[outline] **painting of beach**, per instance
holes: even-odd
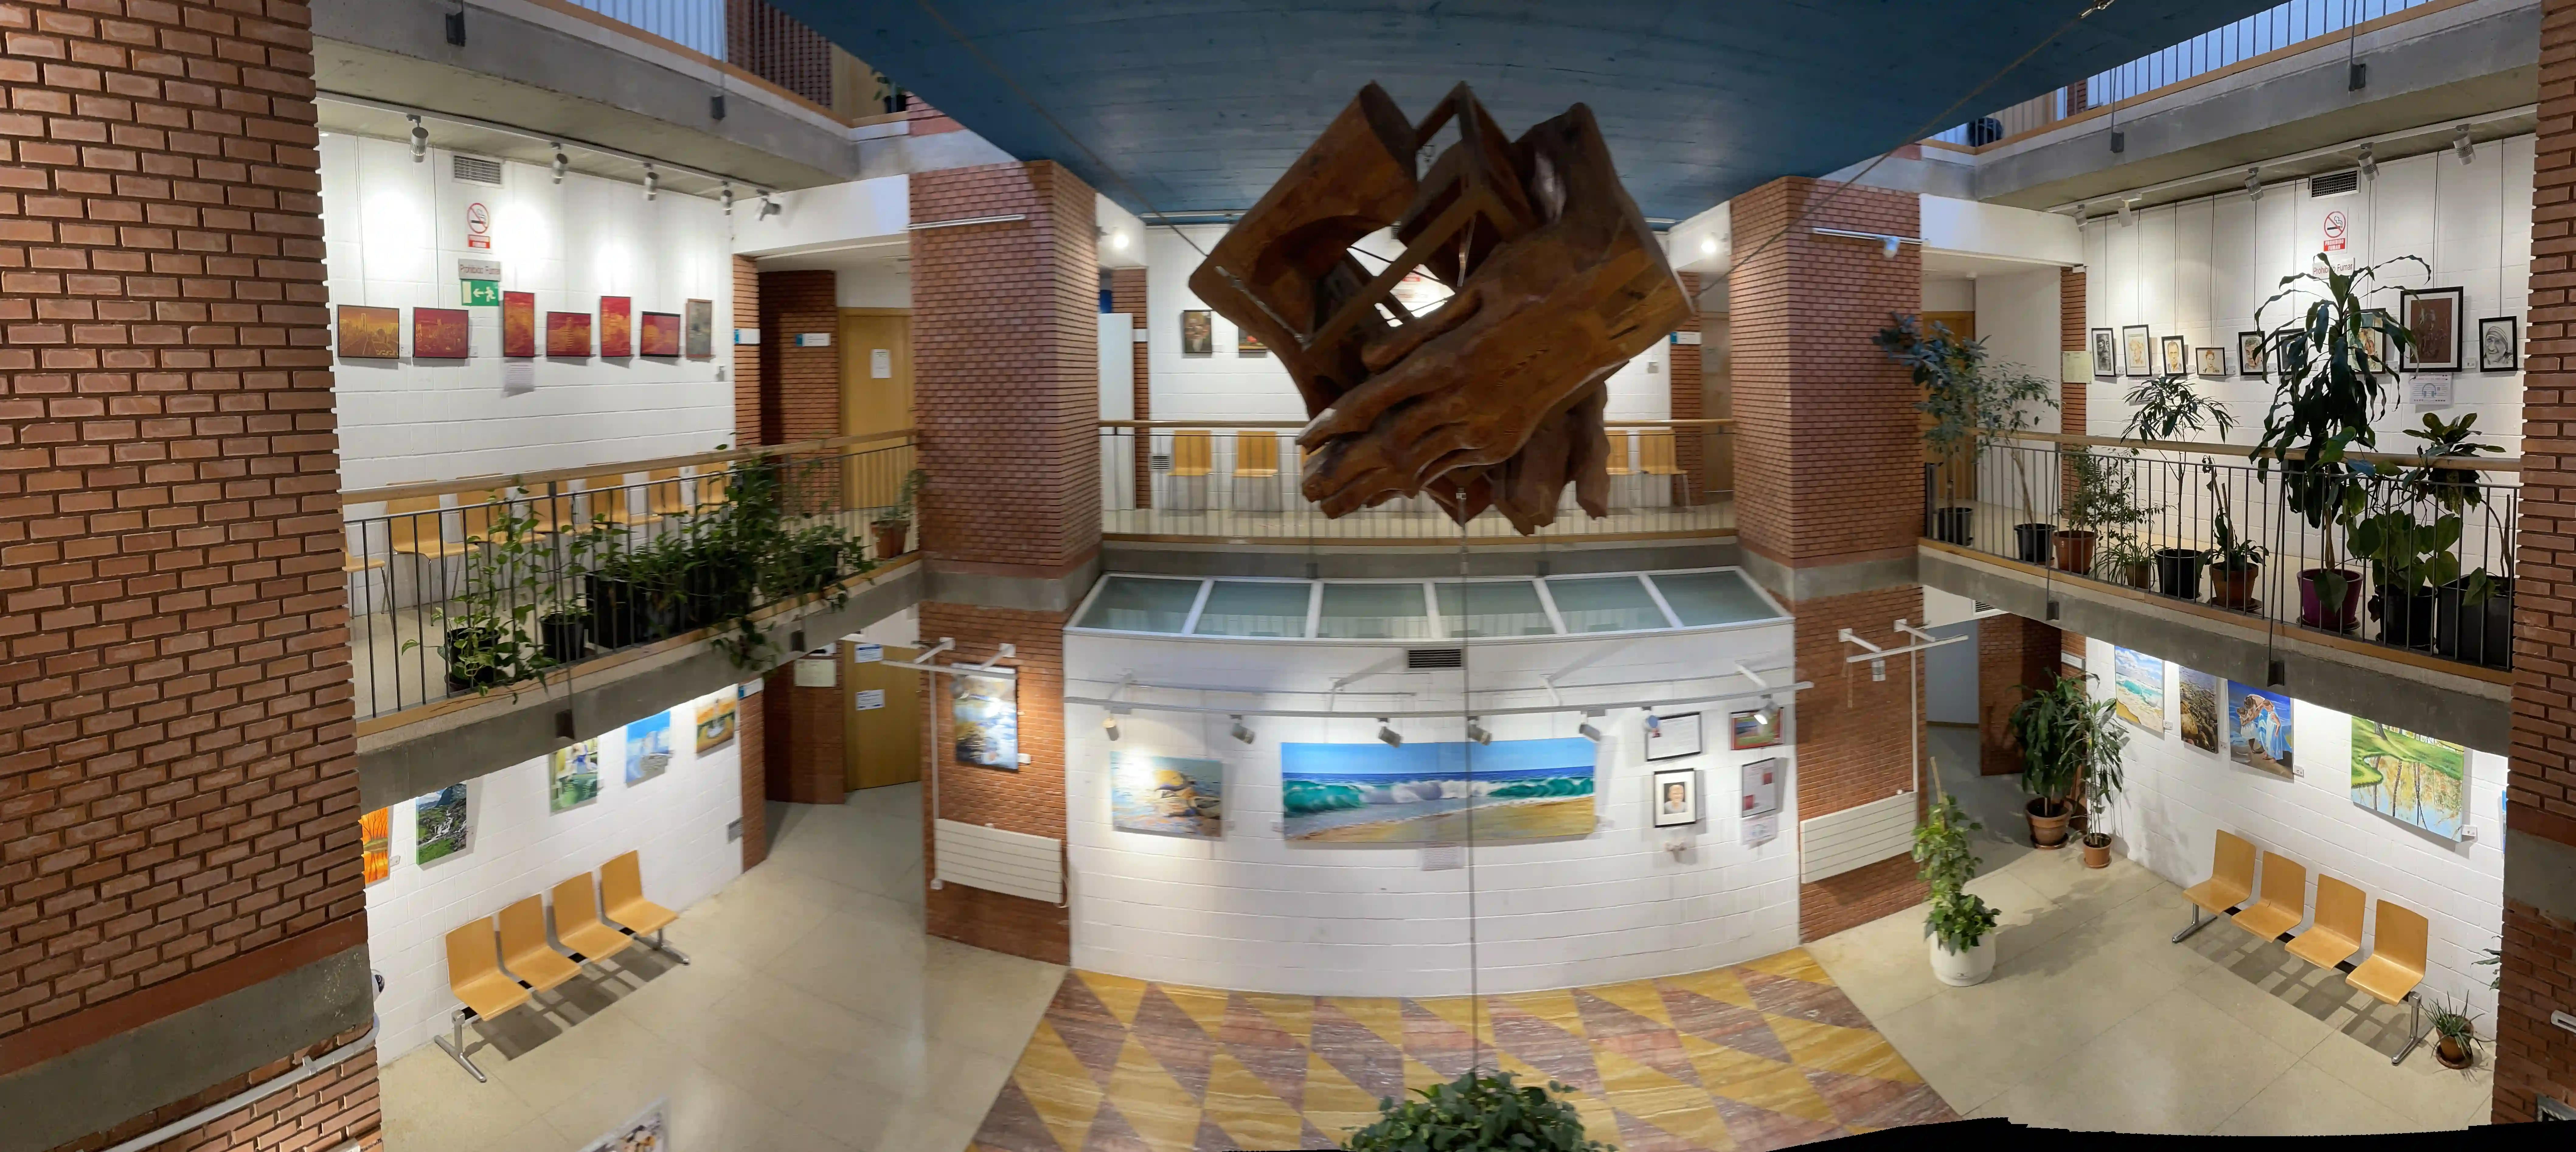
[[[2293,703],[2286,697],[2230,680],[2227,684],[2231,758],[2236,762],[2285,779],[2293,779]]]
[[[1223,767],[1220,761],[1169,757],[1117,749],[1112,752],[1111,794],[1112,825],[1117,830],[1222,839]]]
[[[2449,840],[2458,840],[2464,819],[2466,754],[2464,747],[2358,717],[2351,718],[2350,795],[2354,803]]]
[[[1463,743],[1282,744],[1283,835],[1286,840],[1315,843],[1391,844],[1489,842],[1587,835],[1595,827],[1595,745],[1581,737],[1475,745]]]
[[[2115,712],[2119,718],[2151,734],[2161,735],[2163,731],[2165,688],[2165,663],[2160,659],[2124,648],[2114,647]]]
[[[2181,738],[2187,744],[2207,752],[2216,753],[2223,738],[2220,717],[2218,678],[2211,674],[2177,666],[2180,706],[2178,718]]]

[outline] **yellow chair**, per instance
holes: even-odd
[[[2423,1039],[2419,987],[2425,971],[2429,934],[2428,920],[2421,914],[2384,899],[2378,901],[2377,926],[2371,955],[2352,970],[2346,982],[2388,1005],[2412,1004],[2413,1010],[2408,1042],[2390,1063],[2399,1065]]]
[[[1614,477],[1632,475],[1635,471],[1631,463],[1629,434],[1625,430],[1613,429],[1607,433],[1607,474]]]
[[[386,513],[389,518],[389,538],[392,551],[431,559],[443,559],[459,555],[467,550],[468,545],[443,540],[443,515],[440,497],[427,496],[399,499],[388,502]]]
[[[556,937],[576,953],[581,962],[595,962],[622,951],[633,939],[601,922],[591,874],[585,873],[559,883],[551,891]]]
[[[661,938],[661,931],[677,918],[675,913],[646,899],[642,891],[639,853],[630,851],[606,862],[599,872],[601,897],[607,917],[615,922],[629,936],[653,935],[648,945],[686,964],[692,963],[685,955],[665,944]]]
[[[2254,906],[2237,913],[2234,923],[2260,939],[2271,940],[2295,927],[2306,918],[2306,870],[2303,866],[2276,853],[2264,852],[2263,856],[2260,897]]]
[[[695,476],[697,496],[695,503],[696,510],[704,510],[721,506],[729,499],[729,470],[721,466],[702,466]]]
[[[2335,968],[2360,951],[2366,901],[2366,895],[2357,887],[2329,876],[2320,875],[2317,880],[2314,924],[2286,947],[2290,954],[2323,968]]]
[[[631,509],[631,490],[625,487],[627,476],[621,472],[584,477],[580,484],[589,502],[588,517],[593,522],[604,521],[621,526],[633,526],[642,520]]]
[[[656,519],[683,514],[687,510],[682,491],[682,474],[677,467],[647,472],[647,518]]]
[[[451,991],[465,1006],[450,1013],[454,1039],[434,1037],[435,1042],[481,1083],[489,1080],[466,1056],[463,1029],[468,1018],[489,1020],[530,1002],[531,993],[499,968],[493,922],[487,917],[452,930],[445,939]]]
[[[1205,511],[1211,502],[1208,488],[1213,471],[1213,438],[1209,430],[1185,429],[1173,433],[1170,443],[1170,464],[1166,481],[1166,506],[1177,511]]]
[[[502,959],[508,970],[533,992],[550,991],[579,974],[580,967],[547,944],[542,896],[532,895],[501,910],[499,918]]]
[[[2173,942],[2179,943],[2212,921],[2202,919],[2200,913],[2205,910],[2215,918],[2223,918],[2252,896],[2257,850],[2247,841],[2222,830],[2216,833],[2212,874],[2209,879],[2186,890],[2183,894],[2194,906],[2192,925],[2172,936]]]
[[[1677,443],[1674,431],[1670,429],[1645,429],[1639,435],[1642,463],[1639,471],[1648,475],[1667,476],[1678,475],[1682,472],[1677,463]]]
[[[1237,509],[1276,510],[1280,469],[1279,437],[1268,430],[1247,430],[1236,432],[1232,473],[1233,503]]]

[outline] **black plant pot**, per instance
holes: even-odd
[[[1962,506],[1935,509],[1933,515],[1933,536],[1936,541],[1964,546],[1973,544],[1974,508]]]
[[[2207,554],[2199,549],[2165,548],[2155,552],[2155,566],[2159,591],[2166,595],[2189,600],[2199,600],[2201,572],[2206,563]]]
[[[568,664],[586,657],[585,622],[582,616],[576,613],[559,612],[546,615],[539,622],[541,645],[545,657],[557,664]]]
[[[2386,644],[2430,650],[2434,641],[2434,620],[2440,592],[2430,587],[2409,589],[2381,585],[2371,602],[2372,613],[2380,620],[2380,640]]]
[[[2056,530],[2054,524],[2043,522],[2015,524],[2016,558],[2024,563],[2045,566],[2051,564],[2053,536]]]
[[[440,648],[448,663],[445,679],[450,692],[463,692],[498,686],[504,682],[503,671],[481,657],[500,648],[502,634],[500,628],[485,626],[450,627]]]
[[[615,649],[659,638],[659,633],[652,627],[649,594],[630,579],[594,573],[585,576],[585,590],[588,603],[587,628],[591,641],[604,649]]]
[[[2511,578],[2496,579],[2494,592],[2488,599],[2473,605],[2466,603],[2466,580],[2456,580],[2445,584],[2436,591],[2434,630],[2434,651],[2443,657],[2499,668],[2510,666],[2511,636],[2514,602]]]
[[[800,555],[798,568],[799,584],[794,590],[798,594],[816,593],[828,588],[841,579],[839,566],[840,546],[834,542],[808,546]]]
[[[686,584],[679,631],[690,631],[722,624],[748,614],[753,602],[753,589],[748,573],[738,569],[708,567],[693,572]]]

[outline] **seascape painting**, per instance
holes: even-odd
[[[954,752],[957,763],[1015,771],[1019,769],[1017,738],[1016,680],[1000,677],[961,675],[952,677]]]
[[[2234,762],[2286,779],[2293,779],[2293,704],[2287,697],[2230,680],[2227,684],[2227,709],[2230,728],[2229,751]]]
[[[1471,743],[1282,744],[1283,835],[1286,840],[1314,843],[1395,844],[1485,842],[1583,836],[1595,830],[1595,745],[1583,738]]]
[[[1117,830],[1216,839],[1222,838],[1223,802],[1223,763],[1213,760],[1176,758],[1117,749],[1111,753],[1111,823]]]
[[[2163,731],[2165,690],[2165,665],[2162,660],[2129,649],[2114,647],[2115,713],[2119,718],[2148,733],[2161,735]]]
[[[667,769],[673,755],[670,715],[666,710],[628,724],[624,730],[625,760],[625,783],[631,786],[662,775]]]
[[[2467,753],[2463,747],[2359,717],[2351,718],[2350,795],[2354,803],[2448,840],[2458,841],[2464,821]]]
[[[2218,681],[2215,675],[2176,665],[2179,701],[2178,725],[2183,742],[2202,751],[2216,753],[2223,739]]]

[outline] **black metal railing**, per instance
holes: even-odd
[[[386,491],[356,495],[383,510],[346,519],[353,676],[359,719],[382,716],[449,698],[505,690],[609,654],[703,630],[748,661],[762,642],[744,622],[772,605],[819,593],[910,550],[918,473],[908,436],[900,443],[782,455],[738,455],[664,467],[606,465],[587,478],[512,479],[465,492]]]
[[[1929,539],[2055,571],[2256,616],[2278,628],[2353,638],[2490,668],[2510,668],[2514,549],[2521,493],[2513,473],[2388,458],[2311,493],[2306,503],[2333,510],[2312,516],[2292,506],[2283,467],[2257,468],[2241,447],[2214,446],[2208,451],[2022,441],[1995,446],[1971,463],[1924,465],[1924,535]]]

